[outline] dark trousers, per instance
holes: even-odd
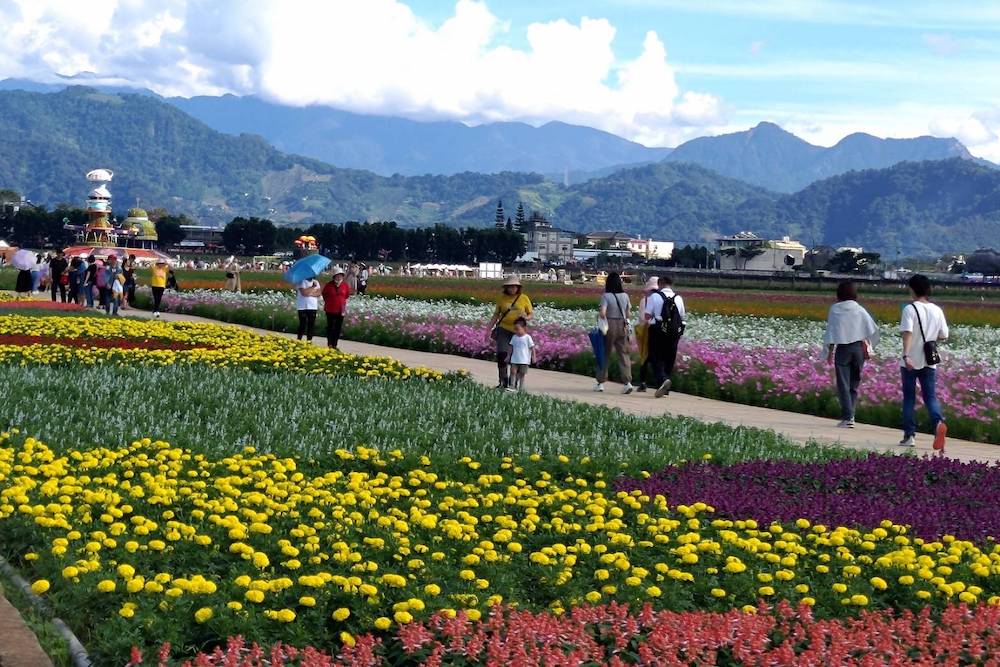
[[[343,314],[326,313],[326,330],[327,346],[333,349],[337,347],[341,336],[344,318]]]
[[[305,334],[307,341],[312,341],[315,325],[317,311],[314,309],[298,310],[298,314],[299,324],[297,334],[297,339],[301,340]]]
[[[51,299],[53,302],[57,301],[57,292],[59,293],[61,302],[65,303],[67,300],[67,286],[61,283],[61,276],[53,276],[51,286]]]
[[[99,287],[99,304],[106,312],[110,312],[111,304],[111,287]]]
[[[498,370],[499,384],[504,387],[510,386],[509,362],[512,352],[511,344],[513,333],[501,327],[497,327],[496,350]]]
[[[857,402],[859,385],[864,364],[864,355],[863,344],[860,340],[854,343],[837,345],[835,351],[835,369],[838,397],[841,407],[841,419],[850,421],[854,421]]]
[[[680,337],[670,336],[663,332],[658,323],[651,323],[649,330],[649,351],[648,358],[652,371],[655,385],[662,385],[664,381],[670,377],[674,368]]]
[[[155,287],[154,285],[151,289],[153,300],[153,312],[159,312],[162,298],[165,288],[163,287]]]

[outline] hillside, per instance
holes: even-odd
[[[0,132],[8,152],[19,159],[0,161],[0,183],[43,203],[81,203],[88,190],[83,174],[100,165],[117,172],[111,188],[121,210],[139,199],[143,204],[188,213],[206,222],[224,222],[236,215],[260,215],[286,222],[318,222],[351,219],[395,219],[408,224],[477,224],[492,219],[497,196],[516,201],[519,188],[530,188],[544,196],[552,188],[540,175],[504,173],[495,175],[463,174],[454,176],[382,177],[365,171],[340,169],[313,159],[284,154],[255,135],[232,136],[220,133],[154,97],[134,94],[113,95],[76,87],[50,94],[15,91],[0,92]]]
[[[833,245],[862,246],[904,256],[932,255],[960,249],[970,250],[995,245],[1000,235],[1000,171],[965,159],[955,158],[949,160],[905,162],[887,169],[852,172],[818,182],[797,193],[783,197],[778,203],[778,216],[784,219],[797,221],[802,226],[802,240],[808,244],[813,234],[817,241]],[[774,215],[761,217],[761,223],[773,224]]]
[[[889,169],[852,172],[820,181],[793,195],[780,195],[690,164],[664,162],[623,170],[565,188],[538,175],[508,172],[497,174],[462,173],[450,176],[384,177],[365,171],[336,168],[317,160],[283,153],[255,135],[233,136],[218,132],[152,95],[106,94],[86,88],[72,88],[56,93],[0,92],[0,133],[9,158],[0,162],[0,186],[20,191],[36,202],[81,204],[89,188],[82,174],[101,165],[117,172],[111,188],[120,212],[138,200],[147,207],[162,206],[209,223],[224,223],[236,215],[261,215],[282,223],[339,222],[350,219],[392,219],[404,226],[442,224],[457,226],[492,225],[497,198],[504,200],[511,215],[518,201],[549,216],[555,224],[578,231],[611,228],[674,241],[695,242],[746,229],[771,238],[790,234],[808,244],[854,245],[907,255],[932,254],[992,245],[1000,235],[1000,172],[963,159],[901,163]],[[791,141],[780,150],[797,150]]]
[[[904,161],[939,160],[953,158],[974,159],[958,140],[925,136],[905,139],[883,139],[860,133],[849,135],[830,148],[812,145],[772,123],[762,122],[750,130],[713,137],[701,137],[678,146],[665,160],[671,162],[684,162],[696,164],[724,175],[779,192],[795,192],[819,180],[854,170],[886,168]]]
[[[220,97],[172,98],[167,101],[217,130],[231,134],[251,133],[261,135],[283,151],[309,156],[337,166],[369,170],[382,175],[454,174],[469,171],[488,173],[508,171],[551,173],[561,182],[564,171],[597,170],[627,163],[659,160],[669,154],[669,148],[649,148],[600,130],[553,121],[539,127],[515,122],[489,123],[471,127],[455,121],[420,122],[396,117],[357,114],[324,106],[292,107],[268,102],[259,98],[227,95]]]

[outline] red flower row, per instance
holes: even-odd
[[[726,613],[653,611],[648,605],[638,614],[630,614],[627,606],[576,607],[563,617],[496,607],[487,619],[474,623],[461,614],[454,618],[437,616],[428,621],[405,624],[393,636],[348,638],[339,655],[332,656],[310,647],[300,650],[279,644],[267,650],[240,638],[231,638],[226,646],[183,663],[184,667],[370,667],[403,663],[411,665],[479,664],[492,667],[557,667],[583,664],[672,666],[734,664],[781,666],[832,665],[1000,665],[1000,606],[950,606],[934,617],[928,607],[921,612],[863,611],[857,618],[824,620],[814,618],[809,607],[794,609],[785,601],[773,609],[762,604],[755,614],[734,610]],[[170,647],[165,644],[158,656],[159,667],[179,664],[169,659]],[[141,664],[143,655],[135,649],[129,667]]]

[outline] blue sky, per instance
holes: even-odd
[[[101,3],[69,3],[58,0],[6,0],[0,4],[6,39],[0,42],[0,76],[50,81],[73,77],[147,87],[164,95],[253,94],[287,104],[323,104],[355,111],[431,119],[453,119],[472,124],[500,120],[519,120],[535,124],[556,120],[594,126],[649,145],[675,145],[692,137],[741,130],[768,119],[817,144],[830,145],[853,131],[900,137],[929,134],[958,137],[977,155],[1000,161],[1000,2],[798,0],[305,0],[298,2],[223,0],[105,0]]]

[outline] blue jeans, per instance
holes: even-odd
[[[915,413],[916,386],[919,379],[923,401],[930,415],[932,431],[943,420],[940,405],[936,397],[936,367],[927,367],[917,370],[912,370],[902,367],[901,371],[903,395],[903,426],[904,436],[910,436],[916,434],[917,428]]]
[[[94,308],[94,288],[92,284],[87,284],[81,288],[84,295],[86,299],[86,303],[88,308]]]

